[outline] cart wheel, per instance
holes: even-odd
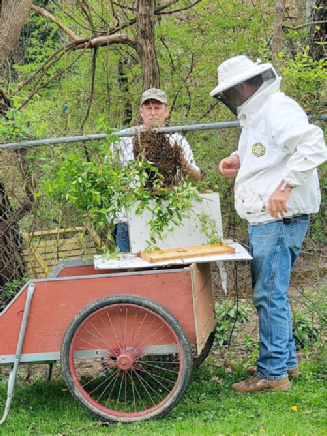
[[[214,342],[215,337],[216,329],[215,330],[211,332],[205,345],[199,356],[193,359],[193,365],[194,367],[198,367],[202,364],[209,354]]]
[[[67,330],[63,342],[61,354],[62,368],[67,385],[74,397],[91,412],[104,421],[113,421],[132,422],[159,418],[170,411],[179,401],[188,387],[192,371],[192,351],[190,342],[183,328],[175,316],[158,303],[148,298],[126,294],[121,294],[107,297],[94,301],[77,314]]]

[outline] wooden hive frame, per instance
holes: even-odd
[[[27,271],[28,278],[43,278],[47,277],[54,267],[62,260],[69,260],[76,259],[87,256],[92,256],[97,253],[97,248],[100,248],[102,244],[99,236],[93,229],[88,226],[76,227],[58,229],[45,231],[21,232],[24,240],[22,247],[24,260]]]

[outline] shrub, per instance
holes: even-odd
[[[227,301],[223,303],[216,302],[215,306],[217,321],[216,331],[215,338],[215,343],[219,345],[229,345],[231,341],[232,337],[237,335],[236,323],[245,324],[250,318],[250,313],[253,309],[249,306],[245,305],[242,299],[242,305],[237,305],[231,301]]]

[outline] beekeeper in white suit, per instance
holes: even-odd
[[[321,199],[318,176],[316,168],[326,160],[327,154],[322,130],[318,127],[308,123],[307,115],[297,103],[279,90],[281,80],[271,64],[254,63],[247,56],[241,55],[227,60],[218,67],[218,85],[210,94],[221,99],[239,118],[242,130],[237,151],[220,161],[219,168],[222,175],[232,177],[237,173],[235,184],[235,206],[239,216],[246,219],[249,225],[250,251],[253,258],[251,265],[253,288],[253,301],[258,314],[260,342],[257,366],[248,368],[251,378],[232,385],[234,391],[243,393],[265,391],[281,391],[291,389],[289,378],[298,376],[298,367],[292,330],[291,313],[287,294],[292,266],[299,253],[308,228],[310,214],[318,212]]]

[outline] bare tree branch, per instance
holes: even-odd
[[[84,53],[84,52],[88,47],[85,47],[84,51],[83,51],[76,56],[76,58],[64,69],[59,70],[56,74],[49,78],[47,81],[36,88],[33,89],[26,100],[21,104],[19,109],[23,108],[39,90],[46,86],[50,83],[55,79],[61,76],[64,72],[72,67]]]
[[[63,55],[65,51],[65,47],[61,47],[61,48],[57,50],[49,56],[46,60],[38,69],[33,72],[33,74],[28,77],[22,84],[22,85],[17,88],[13,94],[14,95],[16,95],[23,87],[29,83],[37,76],[40,71],[44,70],[46,65],[52,60],[51,64],[47,67],[47,69],[52,65],[58,61]],[[57,56],[60,54],[59,58]]]
[[[160,5],[162,6],[155,7],[155,15],[160,14],[161,16],[160,12],[177,3],[181,0],[172,0]],[[166,12],[161,14],[170,14],[173,13],[192,8],[194,5],[202,1],[203,0],[196,0],[195,3],[185,7],[178,10]],[[136,10],[135,8],[126,6],[116,2],[112,2],[114,5],[122,9],[132,11],[130,12],[135,12]]]
[[[112,1],[114,0],[109,0],[111,7],[111,11],[113,16],[117,21],[118,23],[119,21],[119,20],[114,7],[115,3],[115,2]]]
[[[327,22],[327,20],[323,21],[317,21],[306,23],[302,25],[295,27],[287,26],[283,25],[283,29],[296,30],[303,29],[301,28],[307,27],[313,25],[322,24],[326,24]]]
[[[133,7],[129,7],[125,5],[115,2],[114,2],[111,0],[109,1],[112,3],[112,7],[113,9],[113,5],[114,5],[120,8],[121,9],[128,10],[134,12],[137,10]]]
[[[91,31],[93,30],[89,28],[89,27],[83,24],[83,22],[79,22],[74,15],[70,14],[67,10],[67,9],[62,7],[62,3],[59,3],[54,0],[53,0],[54,6],[55,4],[58,8],[60,10],[69,18],[78,26],[86,30]]]
[[[135,49],[136,47],[136,43],[134,39],[130,37],[126,34],[115,34],[113,35],[100,36],[89,40],[84,40],[76,41],[76,44],[74,48],[77,49],[88,47],[92,48],[109,45],[110,44],[117,44],[119,43],[128,45]]]
[[[148,33],[152,35],[153,16],[167,13],[171,14],[186,10],[191,8],[203,0],[191,0],[188,5],[178,10],[165,12],[164,10],[180,2],[177,0],[169,0],[157,8],[155,0],[147,1],[141,0],[137,5],[137,9],[130,9],[126,6],[119,4],[113,0],[108,0],[113,11],[115,6],[125,10],[122,17],[124,21],[121,25],[119,22],[119,16],[115,13],[118,25],[114,28],[103,31],[91,28],[86,28],[83,23],[77,24],[83,28],[92,32],[92,36],[86,38],[82,38],[77,35],[62,22],[43,8],[33,5],[32,9],[41,14],[54,23],[67,34],[72,41],[64,47],[58,50],[49,57],[24,83],[19,89],[33,81],[36,82],[27,100],[22,104],[24,105],[42,88],[50,82],[64,73],[62,69],[47,80],[43,82],[46,72],[68,51],[92,49],[103,46],[107,46],[111,44],[126,44],[135,50],[139,56],[143,70],[151,73],[144,82],[146,87],[158,85],[159,77],[159,73],[156,69],[157,67],[152,65],[152,60],[156,58],[155,49],[153,48],[153,53],[149,56],[149,40],[143,37]],[[92,11],[86,0],[76,0],[79,7],[91,27],[93,27]],[[137,33],[135,37],[120,32],[126,28],[130,28],[137,23]],[[130,10],[136,14],[133,18],[129,18],[126,10]],[[77,60],[81,56],[78,56],[66,69],[71,67]],[[143,8],[143,13],[140,14],[139,6]],[[69,17],[67,10],[61,9]],[[54,4],[60,5],[54,0]],[[147,10],[151,6],[152,10]],[[156,70],[156,74],[151,70]],[[142,31],[139,30],[141,25]]]
[[[93,29],[95,28],[93,22],[93,20],[89,5],[88,4],[85,0],[77,0],[77,3],[80,7],[82,12],[86,18],[87,21],[90,25],[91,29]]]
[[[171,6],[179,2],[179,0],[172,0],[170,1],[169,1],[156,8],[155,7],[155,11],[159,11],[165,9],[166,9]]]
[[[201,2],[203,0],[196,0],[195,2],[183,8],[172,10],[174,11],[169,11],[161,12],[162,10],[167,8],[168,6],[156,8],[155,13],[157,15],[165,15],[177,13],[182,11],[187,10],[193,7],[197,4]],[[171,2],[172,4],[176,3],[176,0],[175,2]]]
[[[74,41],[81,39],[80,37],[79,37],[64,24],[50,13],[44,9],[40,7],[36,6],[32,4],[30,8],[42,15],[48,19],[53,22],[60,28]]]
[[[96,67],[97,53],[97,48],[95,48],[93,52],[92,61],[92,71],[91,86],[90,95],[88,101],[88,105],[87,109],[86,114],[81,124],[81,131],[83,131],[84,125],[87,120],[88,119],[93,100],[94,96],[95,80]],[[86,155],[87,161],[90,161],[90,157],[87,146],[86,147],[85,143],[83,144]]]

